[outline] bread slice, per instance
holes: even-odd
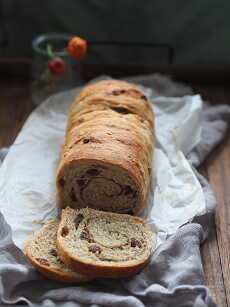
[[[78,283],[91,280],[93,278],[88,276],[74,272],[66,265],[62,261],[59,257],[57,251],[56,245],[57,231],[59,223],[59,220],[55,219],[48,223],[39,230],[29,237],[25,245],[25,251],[28,258],[32,265],[41,273],[47,277],[53,279],[57,281],[71,283]]]
[[[127,277],[138,273],[148,261],[150,257],[152,246],[152,234],[149,226],[146,221],[140,218],[124,214],[110,213],[96,210],[89,208],[85,208],[77,210],[67,207],[62,212],[61,221],[59,225],[57,237],[57,246],[60,258],[74,270],[89,275],[99,277],[116,278]]]

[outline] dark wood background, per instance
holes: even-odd
[[[200,168],[201,172],[209,181],[214,191],[217,201],[217,206],[213,220],[213,225],[211,229],[209,237],[203,245],[201,249],[205,275],[205,284],[209,287],[218,306],[230,307],[230,273],[229,269],[230,259],[230,154],[230,141],[228,133],[223,141],[210,155]],[[144,73],[160,72],[171,75],[177,80],[182,81],[193,87],[195,93],[200,93],[203,98],[213,104],[230,104],[230,67],[226,68],[222,68],[210,67],[206,68],[194,67],[180,67],[170,66],[165,67],[149,66],[137,66],[127,67],[126,65],[114,66],[107,65],[103,66],[91,65],[84,65],[84,81],[101,73],[106,73],[115,77]],[[30,61],[24,60],[19,61],[5,60],[0,62],[0,136],[0,147],[8,146],[12,144],[26,119],[34,108],[30,94]]]

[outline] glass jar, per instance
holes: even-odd
[[[72,57],[69,53],[65,51],[68,42],[73,36],[73,35],[62,33],[46,33],[48,34],[43,34],[35,38],[32,42],[33,53],[32,70],[32,76],[33,80],[32,82],[31,91],[32,99],[35,105],[39,104],[45,99],[52,94],[71,88],[80,84],[81,82],[81,61],[77,59]],[[64,65],[64,69],[63,73],[57,74],[51,72],[47,64],[54,58],[59,58],[63,61]],[[51,58],[48,51],[48,46],[50,46],[54,57]]]

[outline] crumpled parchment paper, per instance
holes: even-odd
[[[55,174],[62,142],[64,137],[68,111],[73,100],[81,88],[77,88],[51,97],[33,111],[9,151],[0,169],[0,209],[12,230],[12,237],[15,244],[22,249],[26,238],[34,231],[40,228],[44,222],[57,215],[55,181]],[[154,178],[146,204],[146,209],[143,215],[151,224],[156,236],[158,245],[165,241],[168,236],[174,234],[180,226],[190,221],[196,216],[202,215],[207,211],[203,192],[200,184],[185,156],[199,143],[201,134],[201,117],[202,101],[200,95],[188,95],[181,97],[168,97],[158,96],[157,92],[145,86],[146,93],[153,102],[153,106],[156,117],[156,147],[154,152],[153,167]]]

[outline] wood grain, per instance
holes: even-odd
[[[215,219],[217,239],[220,257],[222,271],[227,300],[227,306],[230,306],[230,272],[229,268],[230,260],[230,207],[229,209],[230,201],[230,141],[228,141],[222,149],[222,150],[213,154],[210,158],[211,162],[208,167],[208,172],[210,180],[210,183],[215,193],[217,200],[217,208],[215,214]]]
[[[218,84],[220,87],[224,84],[228,85],[230,81],[230,67],[216,66],[208,67],[204,66],[184,65],[167,65],[159,64],[161,65],[153,64],[129,64],[125,63],[121,64],[115,64],[103,63],[97,64],[87,63],[87,61],[82,61],[82,77],[84,81],[88,81],[90,79],[102,74],[113,76],[115,78],[140,74],[160,73],[172,76],[181,81],[195,84],[198,83],[207,86],[211,84],[214,85]],[[12,80],[12,78],[23,78],[27,80],[31,79],[31,68],[32,60],[27,58],[15,59],[0,59],[0,79],[1,75],[5,79]]]
[[[30,98],[30,88],[29,84],[22,81],[15,80],[10,82],[1,82],[0,85],[1,100],[0,101],[0,147],[8,146],[13,143],[25,120],[28,116],[33,108],[31,99]]]
[[[202,244],[201,252],[203,263],[204,270],[205,274],[205,284],[210,290],[213,296],[213,298],[217,305],[223,307],[228,307],[227,302],[226,293],[223,275],[222,271],[222,267],[217,237],[215,219],[213,215],[212,224],[210,228],[210,232],[208,237],[206,241]],[[206,163],[199,168],[199,170],[202,174],[204,176],[210,181]]]
[[[205,280],[206,284],[212,292],[214,299],[219,306],[230,306],[230,274],[229,270],[230,256],[230,229],[229,227],[230,221],[230,149],[229,132],[228,132],[224,141],[213,151],[200,169],[203,175],[205,175],[213,189],[217,202],[213,224],[209,237],[202,248],[202,255],[205,274]],[[230,89],[225,86],[207,86],[193,86],[195,93],[200,93],[203,99],[214,105],[221,104],[230,104]]]
[[[222,267],[219,250],[217,239],[214,221],[208,238],[202,247],[202,256],[203,264],[205,275],[205,284],[210,290],[212,294],[213,298],[217,305],[223,307],[228,307],[227,302],[225,286],[223,278]]]

